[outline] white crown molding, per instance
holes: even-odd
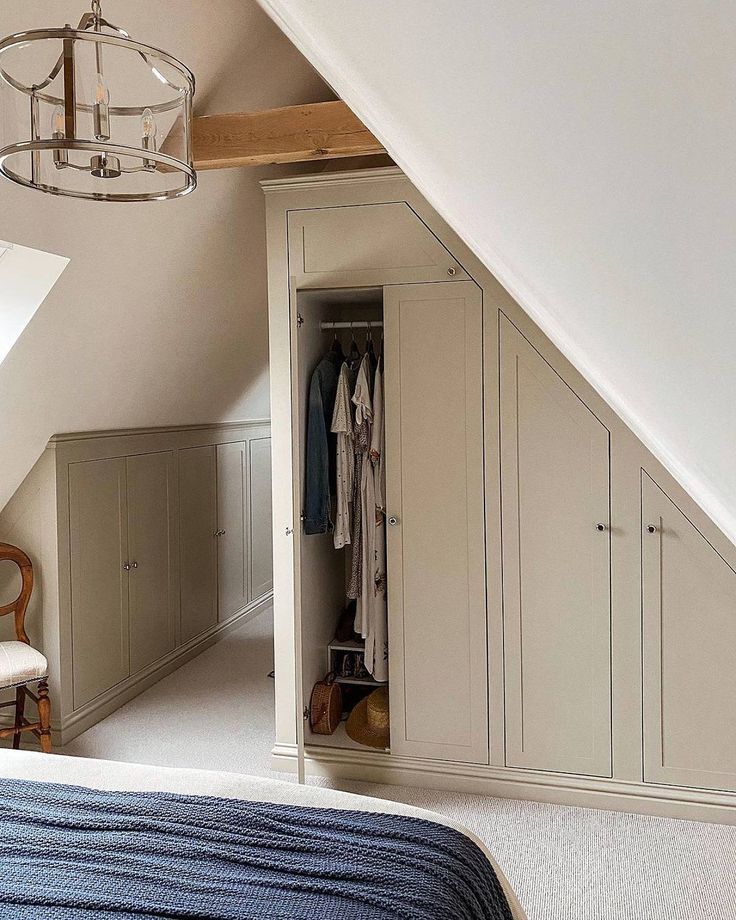
[[[61,443],[93,439],[112,438],[190,431],[217,431],[247,428],[270,427],[271,419],[249,419],[203,424],[177,425],[143,428],[117,429],[55,434],[48,442],[49,446]]]

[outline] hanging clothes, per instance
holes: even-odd
[[[373,420],[370,450],[366,465],[370,467],[373,481],[373,512],[370,519],[373,530],[367,541],[373,556],[367,560],[370,576],[368,586],[367,610],[362,617],[365,639],[365,668],[379,681],[388,681],[388,637],[386,539],[385,520],[385,467],[384,463],[385,443],[384,393],[382,360],[379,359],[376,366],[372,402]]]
[[[366,548],[365,542],[367,509],[370,505],[368,490],[373,498],[372,470],[368,457],[371,440],[371,424],[373,416],[369,378],[370,374],[370,358],[366,353],[361,362],[352,401],[355,407],[354,432],[354,452],[355,460],[352,517],[352,553],[351,574],[348,590],[348,598],[358,598],[355,632],[363,632],[362,622],[363,606],[360,601],[364,593],[365,587],[364,569],[369,568],[364,565]]]
[[[330,431],[337,389],[338,375],[342,360],[341,354],[332,349],[319,363],[313,373],[310,383],[307,428],[307,446],[305,480],[304,534],[324,534],[334,530],[331,518],[330,495],[334,492],[335,480],[335,437]]]
[[[355,461],[352,406],[349,382],[349,368],[346,360],[341,366],[338,382],[331,427],[331,432],[336,434],[336,490],[337,502],[334,535],[334,545],[337,550],[351,543],[351,510],[353,501]]]

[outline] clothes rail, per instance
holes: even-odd
[[[337,329],[370,329],[383,327],[383,321],[378,320],[376,321],[340,321],[336,322],[324,321],[320,322],[320,327],[321,331]]]

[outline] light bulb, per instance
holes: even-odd
[[[98,73],[96,78],[95,97],[95,101],[97,105],[102,105],[106,106],[109,105],[110,95],[107,84],[103,75]]]
[[[51,124],[52,138],[56,140],[64,139],[66,135],[65,112],[61,105],[57,105],[53,111]],[[66,150],[55,148],[53,151],[53,161],[57,169],[65,167],[68,163],[68,154]]]
[[[96,78],[95,95],[95,103],[93,111],[93,125],[95,138],[100,141],[108,141],[110,138],[110,126],[109,107],[110,95],[108,87],[104,77],[101,73],[98,73]]]
[[[65,115],[63,107],[61,105],[57,105],[53,112],[51,126],[53,139],[58,139],[65,136]]]
[[[152,111],[150,108],[146,108],[142,114],[141,123],[142,136],[145,139],[155,140],[157,133],[157,125]]]

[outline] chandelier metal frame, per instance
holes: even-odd
[[[192,109],[195,86],[195,76],[183,63],[163,50],[135,40],[126,32],[103,18],[99,0],[93,0],[91,11],[83,15],[77,28],[70,27],[30,30],[10,35],[0,41],[0,80],[28,98],[30,139],[12,143],[0,149],[0,174],[23,186],[56,195],[103,201],[141,201],[168,200],[189,194],[196,188],[197,178],[193,163],[192,136]],[[98,73],[102,73],[102,50],[104,46],[122,47],[144,61],[156,78],[174,92],[173,98],[165,102],[136,106],[106,105],[102,113],[97,103],[85,103],[77,97],[75,47],[82,42],[94,43]],[[44,151],[53,151],[60,178],[65,169],[88,172],[102,181],[113,180],[123,174],[165,172],[180,172],[182,183],[174,188],[151,192],[86,191],[41,182],[40,154]],[[114,142],[110,137],[110,123],[113,118],[152,116],[181,109],[182,138],[186,160],[159,150],[155,140],[144,136],[139,147]],[[25,85],[5,69],[3,56],[8,50],[54,39],[62,43],[63,52],[45,80],[31,86]],[[63,131],[55,131],[52,137],[43,137],[40,115],[40,103],[56,106],[63,114]],[[77,137],[77,112],[91,113],[95,121],[96,138]],[[24,153],[30,156],[30,179],[10,167],[11,158]],[[173,84],[156,66],[157,61],[181,76],[181,85]],[[63,97],[47,90],[61,73],[63,77]],[[88,163],[75,163],[69,155],[74,152],[90,154]],[[121,156],[140,161],[140,165],[126,166],[121,164]]]

